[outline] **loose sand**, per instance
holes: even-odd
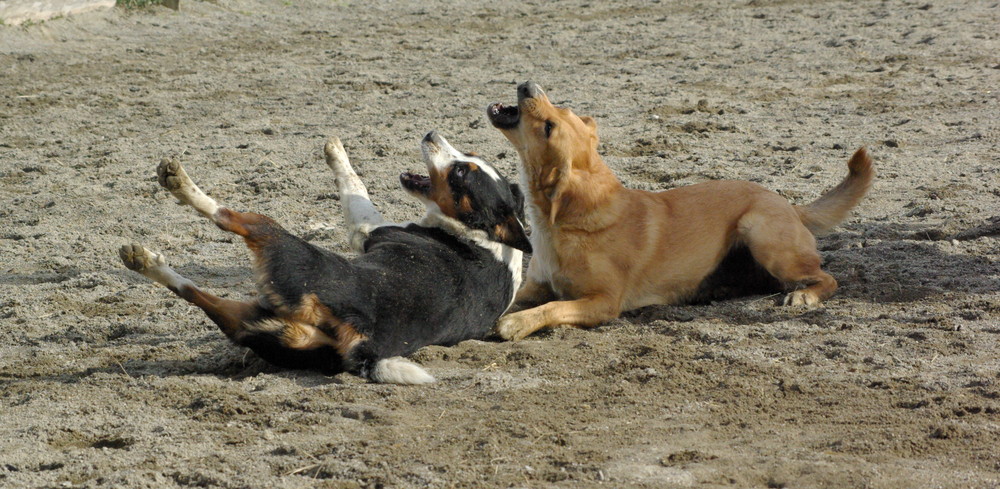
[[[1000,478],[1000,7],[996,2],[816,1],[596,2],[290,2],[183,2],[180,10],[103,11],[21,27],[0,27],[0,486],[7,487],[774,487],[999,487]],[[416,219],[422,208],[398,188],[397,173],[421,168],[418,141],[427,130],[438,129],[460,149],[477,151],[513,177],[518,156],[483,115],[488,102],[513,102],[516,82],[539,81],[553,100],[598,119],[605,159],[629,187],[663,189],[719,178],[750,179],[805,203],[841,179],[850,152],[867,144],[875,157],[879,180],[852,218],[818,242],[827,268],[840,282],[840,292],[818,309],[784,308],[761,296],[700,306],[645,308],[589,331],[558,329],[515,343],[469,341],[452,348],[428,347],[414,357],[441,380],[430,387],[401,387],[271,368],[225,340],[202,312],[120,265],[116,249],[133,240],[165,254],[178,270],[209,290],[234,298],[248,298],[253,284],[245,246],[175,201],[155,183],[154,166],[163,156],[178,156],[204,190],[231,207],[265,213],[319,245],[347,251],[333,177],[321,158],[322,143],[332,134],[341,137],[381,211],[394,220]]]

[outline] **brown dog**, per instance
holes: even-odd
[[[867,192],[874,177],[871,158],[863,147],[848,161],[849,174],[839,185],[809,205],[793,206],[778,194],[753,183],[741,181],[714,181],[655,193],[624,188],[597,153],[596,123],[589,117],[578,117],[570,109],[554,107],[537,84],[529,82],[519,85],[517,107],[494,104],[487,109],[489,119],[517,149],[522,161],[520,175],[523,187],[529,190],[527,212],[532,229],[531,244],[534,249],[525,284],[517,294],[512,312],[500,319],[496,330],[505,339],[520,339],[544,327],[559,325],[591,326],[618,316],[621,311],[656,304],[674,304],[715,296],[711,289],[725,284],[721,277],[739,275],[742,279],[772,284],[792,291],[783,299],[786,305],[813,305],[831,296],[838,284],[834,278],[821,270],[814,236],[840,223]]]

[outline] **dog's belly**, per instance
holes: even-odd
[[[626,298],[622,305],[622,310],[625,311],[652,305],[673,305],[685,303],[696,289],[696,285],[686,284],[682,285],[666,286],[659,290],[643,291],[630,297]]]

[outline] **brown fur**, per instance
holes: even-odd
[[[429,177],[432,182],[431,192],[427,197],[437,204],[443,214],[451,218],[457,218],[458,212],[451,187],[448,182],[448,178],[447,174],[432,168],[429,171]]]
[[[255,302],[241,302],[218,298],[193,286],[186,287],[178,294],[201,308],[216,322],[227,337],[237,341],[249,330],[271,330],[280,331],[279,340],[284,347],[297,350],[310,350],[323,347],[331,347],[344,356],[365,337],[348,324],[335,317],[330,309],[322,304],[315,294],[305,294],[294,304],[285,304],[281,297],[264,284],[261,288],[264,300],[270,305],[271,311],[263,309]],[[272,230],[279,225],[266,216],[253,213],[242,213],[221,206],[211,218],[222,229],[242,236],[253,255],[256,271],[265,270],[263,249],[276,239],[277,234]],[[260,283],[267,284],[266,277],[260,277]]]
[[[618,316],[621,311],[653,304],[677,304],[691,299],[703,282],[736,246],[747,246],[754,260],[793,292],[784,299],[787,305],[815,304],[832,295],[838,283],[821,269],[813,235],[838,224],[866,193],[874,176],[871,158],[863,147],[849,160],[850,173],[842,183],[807,206],[791,206],[783,197],[756,184],[740,181],[715,181],[656,193],[624,188],[598,154],[595,120],[552,105],[539,88],[536,94],[519,101],[520,119],[516,127],[500,129],[521,154],[523,178],[528,185],[529,216],[533,230],[532,242],[535,252],[530,262],[526,282],[517,295],[512,311],[537,306],[502,317],[496,329],[503,338],[520,339],[544,327],[559,325],[591,326]],[[546,136],[545,123],[551,124],[551,134]]]

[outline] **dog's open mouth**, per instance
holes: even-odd
[[[408,191],[422,195],[428,195],[431,189],[431,181],[430,177],[408,172],[404,172],[399,177],[402,186]]]
[[[519,124],[520,116],[519,110],[517,106],[506,106],[501,103],[494,103],[488,107],[487,112],[488,117],[492,125],[499,129],[513,129]]]

